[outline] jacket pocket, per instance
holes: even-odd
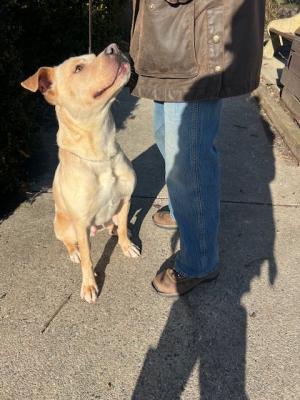
[[[177,6],[173,6],[169,4],[164,0],[145,0],[141,9],[138,47],[135,58],[135,69],[138,74],[151,77],[168,78],[191,78],[197,76],[199,68],[197,63],[195,51],[195,33],[194,29],[195,21],[195,7],[193,1],[187,4],[181,4]]]

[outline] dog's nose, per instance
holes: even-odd
[[[114,43],[112,44],[110,44],[105,50],[105,54],[108,55],[114,55],[119,54],[119,50],[118,46]]]

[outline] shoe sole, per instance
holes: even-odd
[[[194,288],[203,283],[207,283],[213,281],[217,279],[219,275],[219,273],[215,274],[217,275],[204,279],[196,284],[196,285],[192,287],[183,293],[181,294],[178,293],[174,294],[169,294],[159,291],[154,284],[152,280],[151,284],[152,288],[155,292],[157,294],[163,297],[170,297],[177,298],[182,296],[188,293],[194,289]]]
[[[173,230],[177,230],[178,226],[177,225],[173,226],[175,225],[164,225],[156,223],[152,218],[152,220],[153,224],[157,227],[162,228],[160,229]]]

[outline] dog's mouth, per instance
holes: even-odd
[[[117,80],[119,76],[124,75],[128,72],[129,66],[129,64],[127,63],[121,63],[118,68],[115,76],[112,82],[108,85],[102,89],[96,92],[93,96],[94,99],[96,99],[100,97],[101,96],[114,85]]]

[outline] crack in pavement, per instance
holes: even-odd
[[[62,309],[67,303],[70,299],[72,295],[72,293],[71,293],[63,300],[56,310],[52,315],[46,322],[43,326],[41,331],[42,335],[48,328],[51,323],[54,319],[59,313]]]

